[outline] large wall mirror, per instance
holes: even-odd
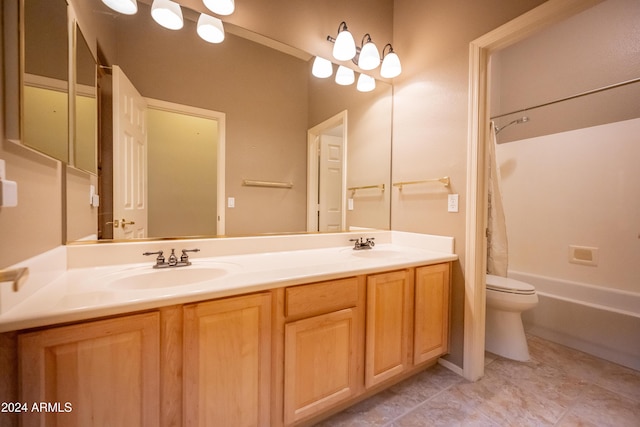
[[[65,0],[21,0],[22,29],[22,80],[21,103],[22,113],[20,140],[26,145],[73,167],[95,174],[97,170],[96,150],[97,124],[96,61],[80,28],[76,23],[75,15]]]
[[[117,14],[98,1],[73,0],[81,27],[91,29],[86,42],[97,50],[101,69],[111,70],[99,77],[100,139],[98,174],[100,182],[100,213],[97,217],[95,233],[102,239],[137,237],[155,238],[222,235],[226,236],[331,231],[335,228],[313,230],[309,225],[309,199],[316,197],[317,187],[310,186],[309,164],[321,160],[310,151],[322,144],[313,138],[334,142],[336,135],[343,138],[342,167],[338,200],[345,216],[337,229],[364,228],[390,229],[390,169],[392,90],[390,84],[378,81],[374,92],[359,93],[355,86],[341,87],[331,79],[321,80],[311,76],[311,55],[291,47],[277,48],[280,44],[244,29],[226,26],[226,38],[221,44],[210,44],[199,38],[195,30],[197,14],[183,7],[185,26],[179,31],[166,30],[151,19],[149,4],[138,1],[138,14],[130,16]],[[147,145],[146,170],[141,186],[145,188],[145,196],[135,200],[148,207],[146,230],[123,237],[114,232],[134,229],[139,222],[126,214],[113,214],[117,197],[113,188],[119,180],[112,142],[117,141],[118,117],[112,114],[118,85],[116,74],[124,77],[147,104],[145,116]],[[346,117],[341,127],[326,128],[326,132],[313,136],[309,131],[337,116]],[[165,112],[179,115],[178,119],[189,124],[180,132],[178,124],[162,129],[169,122]],[[216,182],[222,166],[224,185]],[[205,223],[201,229],[192,227],[199,222]],[[224,149],[222,154],[216,144],[221,142]],[[224,232],[218,227],[223,220]]]

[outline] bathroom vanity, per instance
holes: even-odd
[[[198,275],[186,271],[230,265],[230,272],[210,280],[172,286],[164,284],[156,290],[136,288],[134,284],[148,280],[138,265],[123,267],[87,267],[68,272],[0,317],[0,327],[14,339],[19,363],[19,402],[50,402],[50,411],[27,411],[19,415],[23,426],[53,424],[54,419],[65,426],[110,425],[150,426],[241,425],[270,426],[309,425],[434,364],[448,349],[451,265],[458,257],[441,245],[435,250],[406,233],[385,232],[377,237],[384,242],[361,254],[346,246],[196,258],[185,270],[187,281]],[[91,283],[91,292],[100,294],[104,302],[85,302],[72,309],[70,295],[79,298],[80,282]],[[40,317],[29,314],[29,304],[36,306],[47,299],[52,307],[64,303],[67,309],[53,308],[40,310]],[[122,296],[106,297],[114,286]]]

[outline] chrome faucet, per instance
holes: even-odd
[[[372,249],[374,245],[375,247],[374,239],[376,238],[366,238],[366,241],[364,238],[360,237],[359,239],[350,239],[351,242],[355,242],[353,250],[357,250]]]
[[[158,255],[156,259],[156,264],[152,267],[157,269],[160,268],[179,267],[191,265],[187,252],[199,252],[201,249],[183,249],[181,257],[179,259],[175,254],[175,249],[171,248],[171,254],[166,261],[163,255],[163,251],[149,252],[145,252],[142,254],[146,256],[153,255]]]
[[[21,287],[25,282],[28,276],[29,271],[27,267],[22,267],[20,268],[12,269],[0,270],[0,282],[12,282],[13,286],[13,291],[18,292]]]

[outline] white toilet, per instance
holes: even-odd
[[[490,352],[503,357],[520,361],[528,361],[530,357],[521,316],[521,312],[534,308],[538,303],[538,297],[533,285],[509,278],[491,275],[486,275],[486,318],[485,349]]]

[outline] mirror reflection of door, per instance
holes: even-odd
[[[308,131],[309,146],[308,175],[308,210],[307,231],[334,232],[346,230],[345,196],[346,192],[346,111],[337,115],[314,127]]]
[[[148,205],[147,198],[147,102],[140,94],[118,66],[113,66],[112,72],[113,78],[113,178],[113,238],[118,239],[147,238]]]
[[[319,211],[318,220],[318,231],[335,232],[343,230],[343,214],[342,185],[344,173],[343,168],[343,155],[344,155],[342,131],[342,125],[341,125],[320,135],[319,139],[320,153],[319,157],[318,200]]]

